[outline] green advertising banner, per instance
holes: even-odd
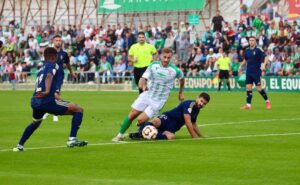
[[[199,25],[199,21],[200,17],[199,15],[189,15],[188,17],[188,21],[190,25]]]
[[[273,92],[300,92],[300,77],[264,77],[261,79],[262,87],[264,88],[268,91]],[[212,78],[198,77],[187,77],[185,80],[185,90],[190,91],[217,91],[218,87],[218,84],[214,84]],[[237,84],[238,78],[231,78],[230,81],[230,85],[232,89],[232,91],[243,91],[246,89],[241,87]],[[177,90],[179,89],[179,81],[175,79],[174,89]],[[222,91],[226,91],[225,81],[224,81],[222,89]]]
[[[98,13],[120,12],[122,13],[135,12],[153,12],[174,11],[196,10],[203,10],[206,2],[205,0],[100,0],[99,2],[98,9]]]

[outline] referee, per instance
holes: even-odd
[[[230,62],[230,58],[228,57],[226,52],[223,52],[223,56],[218,59],[217,64],[219,68],[219,82],[218,91],[220,91],[222,83],[222,79],[226,78],[226,82],[228,90],[229,91],[231,90],[229,80],[229,76]]]
[[[133,63],[134,69],[133,74],[134,72],[134,77],[136,85],[138,86],[139,80],[142,76],[144,72],[145,72],[147,68],[153,60],[156,60],[158,55],[156,50],[154,46],[145,42],[145,33],[143,32],[139,32],[138,35],[138,43],[135,44],[130,47],[128,54],[129,52],[129,58],[128,56],[129,61]],[[141,89],[139,89],[139,93],[141,93],[144,91]]]

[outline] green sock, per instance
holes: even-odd
[[[126,131],[130,126],[132,122],[133,121],[130,121],[128,117],[127,115],[122,124],[119,132],[122,134],[124,134]]]

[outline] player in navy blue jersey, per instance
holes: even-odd
[[[59,65],[59,69],[57,71],[57,79],[55,97],[57,100],[61,99],[60,95],[62,84],[63,86],[64,74],[64,65],[66,65],[66,66],[69,71],[70,75],[74,78],[76,78],[76,76],[72,71],[68,54],[62,48],[62,39],[60,35],[56,35],[52,38],[53,40],[53,46],[57,51],[57,64]],[[58,117],[56,115],[53,117],[53,121],[58,121]],[[44,119],[46,118],[48,114],[45,114]]]
[[[17,145],[12,151],[23,151],[23,146],[27,140],[40,125],[44,114],[48,113],[56,115],[73,115],[71,130],[70,136],[66,146],[73,147],[87,146],[87,141],[80,141],[76,139],[77,133],[81,124],[83,115],[83,109],[77,105],[63,100],[58,100],[55,98],[55,94],[58,81],[58,76],[57,72],[59,68],[58,64],[56,63],[57,55],[57,49],[50,47],[45,49],[44,54],[45,60],[42,68],[38,71],[35,90],[31,99],[31,105],[33,112],[33,121],[27,127],[24,131],[22,136]]]
[[[262,73],[261,69],[265,68],[267,61],[265,57],[266,56],[264,52],[261,48],[256,47],[256,38],[254,37],[250,37],[249,40],[250,47],[245,51],[245,58],[243,62],[241,63],[239,72],[241,73],[241,70],[243,66],[247,63],[246,76],[246,92],[247,96],[246,101],[247,102],[245,106],[241,107],[241,109],[248,110],[246,109],[251,109],[252,93],[253,82],[255,84],[256,88],[260,94],[261,94],[264,99],[266,103],[266,107],[267,109],[271,109],[271,105],[269,100],[265,91],[261,86],[261,73]]]
[[[185,124],[192,138],[196,138],[203,137],[203,135],[200,131],[197,124],[197,117],[200,111],[200,109],[204,108],[206,104],[210,102],[210,96],[206,93],[202,93],[194,100],[188,100],[181,102],[178,106],[171,110],[166,112],[159,116],[155,118],[151,121],[144,124],[139,127],[139,131],[135,133],[130,133],[129,136],[132,139],[140,139],[143,137],[141,133],[144,127],[148,125],[151,125],[157,128],[158,133],[155,139],[159,140],[164,139],[169,139],[167,140],[175,139],[175,133],[182,128]]]

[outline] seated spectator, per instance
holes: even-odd
[[[132,62],[128,62],[128,64],[126,68],[125,75],[125,80],[130,81],[131,81],[133,76],[133,72],[134,66],[133,68]],[[123,62],[127,63],[124,61],[123,61]]]
[[[120,36],[122,35],[118,35],[117,38],[117,40],[114,46],[115,48],[119,50],[123,50],[124,43],[124,39]]]
[[[79,61],[82,68],[83,66],[83,69],[86,65],[88,61],[88,58],[83,50],[81,51],[80,52],[80,56],[79,54],[76,58],[77,64]]]
[[[199,67],[200,66],[196,65],[195,61],[193,61],[189,64],[187,76],[197,76],[199,71]]]
[[[121,63],[115,63],[114,70],[113,68],[115,80],[116,83],[122,83],[124,79],[126,71],[126,66],[125,61],[121,61]]]
[[[292,77],[294,73],[294,65],[291,61],[290,57],[288,57],[283,63],[281,70],[278,71],[278,76],[287,76]]]

